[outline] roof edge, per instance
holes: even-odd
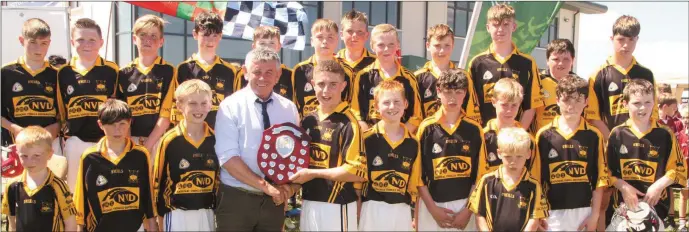
[[[565,1],[562,7],[562,8],[575,11],[580,11],[581,13],[590,14],[602,14],[607,12],[608,8],[607,6],[600,4],[592,2],[586,1]]]

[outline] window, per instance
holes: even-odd
[[[551,24],[542,36],[539,42],[538,47],[542,48],[546,48],[550,41],[557,39],[558,23],[558,19],[556,16]]]
[[[347,13],[353,9],[363,12],[368,16],[369,22],[369,26],[373,26],[386,23],[390,24],[396,27],[396,28],[400,28],[399,23],[399,2],[395,2],[371,1],[357,1],[355,2],[342,2],[343,14]]]
[[[447,17],[447,25],[451,27],[457,37],[466,37],[469,25],[471,18],[473,12],[474,2],[448,2]]]

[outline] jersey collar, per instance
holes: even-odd
[[[611,57],[610,55],[606,60],[606,64],[609,66],[612,66],[624,75],[627,75],[630,70],[636,65],[637,65],[637,61],[636,61],[635,57],[632,57],[632,61],[628,67],[623,67],[616,64],[614,64],[612,55]]]
[[[510,59],[512,55],[520,53],[515,43],[513,41],[512,44],[513,49],[511,53],[506,57],[503,59],[498,58],[497,54],[494,49],[494,43],[491,43],[489,47],[489,52],[499,63],[503,64]]]
[[[31,70],[27,64],[26,63],[26,57],[22,56],[17,60],[17,63],[32,76],[34,76],[34,77],[38,74],[42,72],[48,67],[51,65],[46,61],[44,61],[43,66],[40,68],[36,70]]]
[[[115,159],[112,159],[108,156],[107,151],[107,141],[105,137],[103,137],[98,143],[99,150],[101,155],[104,158],[108,160],[115,165],[117,165],[125,156],[128,152],[132,150],[134,145],[130,138],[126,138],[125,144],[125,148],[122,152],[122,153],[118,155]]]
[[[466,113],[463,109],[459,110],[461,111],[460,115],[454,123],[454,126],[451,128],[446,127],[444,123],[442,121],[444,118],[444,109],[441,105],[433,116],[438,120],[436,122],[440,125],[443,130],[444,130],[450,135],[454,134],[454,133],[458,127],[459,129],[460,123],[461,123],[463,118],[466,117]]]
[[[336,113],[344,114],[345,112],[346,111],[350,109],[349,105],[348,103],[343,101],[344,102],[340,102],[330,114],[326,115],[322,115],[316,111],[318,115],[319,121],[322,121],[326,119],[332,115]],[[320,105],[318,107],[320,110]],[[321,117],[322,116],[324,117]]]
[[[486,127],[488,131],[495,131],[496,135],[498,133],[500,129],[497,124],[497,120],[495,117],[494,119],[490,119],[486,124]],[[514,120],[513,126],[518,128],[522,128],[521,124],[516,120]]]
[[[501,167],[498,167],[497,172],[497,176],[505,189],[508,191],[512,191],[513,190],[518,186],[521,181],[527,180],[530,176],[529,172],[526,171],[526,167],[523,167],[521,176],[519,180],[512,185],[511,186],[504,182],[504,174]]]
[[[646,135],[652,131],[653,129],[658,128],[660,127],[657,121],[658,120],[654,118],[650,118],[650,121],[651,125],[648,130],[643,132],[639,131],[633,127],[633,123],[631,118],[630,118],[626,121],[625,121],[624,125],[628,126],[630,131],[639,139],[643,138]]]
[[[21,183],[22,181],[24,190],[29,197],[33,196],[35,194],[41,190],[46,184],[50,183],[50,182],[54,176],[54,175],[50,169],[46,167],[48,174],[48,175],[44,181],[44,182],[37,186],[36,185],[36,189],[30,190],[27,183],[27,179],[28,171],[25,169],[22,174],[21,179]]]
[[[431,73],[435,78],[439,78],[440,74],[441,73],[436,73],[434,68],[436,67],[435,63],[433,61],[429,61],[425,63],[422,69],[425,69],[426,71]],[[455,68],[455,64],[453,62],[449,62],[449,69],[453,69]]]
[[[576,133],[577,131],[586,130],[587,130],[585,119],[581,116],[580,119],[579,124],[575,131],[569,134],[566,133],[561,130],[558,125],[559,125],[558,121],[561,116],[557,115],[551,122],[551,127],[553,128],[562,136],[567,140],[571,139]]]
[[[84,76],[91,70],[95,67],[98,66],[104,66],[105,64],[105,62],[103,58],[99,56],[96,60],[93,66],[90,67],[84,70],[81,70],[77,68],[76,62],[79,58],[76,56],[74,56],[71,60],[69,64],[75,72],[76,72]]]
[[[196,53],[194,53],[190,58],[190,60],[194,61],[206,72],[210,71],[216,64],[222,64],[219,56],[216,54],[215,58],[212,64],[204,65],[201,61],[200,55],[199,55]]]
[[[409,131],[408,131],[403,123],[399,123],[402,128],[404,133],[403,138],[396,142],[393,142],[387,135],[384,128],[381,124],[382,121],[377,123],[374,126],[374,131],[378,133],[378,134],[382,134],[387,143],[391,146],[392,149],[394,149],[401,144],[407,139],[409,138],[413,138],[413,137]]]
[[[348,62],[346,58],[346,49],[342,49],[336,53],[336,58],[338,58],[342,59],[342,61],[351,67],[354,67],[360,63],[364,58],[369,57],[373,57],[371,53],[365,48],[363,48],[363,53],[361,57],[357,60],[352,62]]]
[[[377,69],[379,75],[382,79],[387,80],[396,77],[402,76],[401,71],[402,73],[402,67],[396,60],[395,62],[397,66],[397,72],[392,76],[386,76],[382,69],[381,64],[380,66],[379,60],[377,60],[373,63],[374,67],[372,68]]]
[[[164,60],[159,56],[154,60],[153,64],[148,67],[143,66],[138,62],[140,57],[135,58],[131,63],[131,67],[132,66],[138,69],[139,71],[140,72],[145,75],[149,75],[148,74],[156,64],[163,64],[164,62]]]
[[[185,120],[182,120],[178,125],[176,128],[177,131],[184,136],[185,140],[191,144],[198,149],[205,140],[205,138],[212,136],[212,130],[205,121],[204,124],[204,137],[196,143],[188,134]]]

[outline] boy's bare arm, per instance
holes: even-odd
[[[476,214],[476,218],[477,226],[479,231],[490,231],[486,220],[485,217],[477,215]]]
[[[523,112],[520,122],[523,128],[529,128],[535,116],[535,109],[530,109]]]
[[[77,230],[77,226],[76,219],[74,215],[72,215],[70,216],[64,220],[65,226],[65,231],[75,231]]]
[[[629,208],[633,209],[637,209],[638,201],[638,196],[644,196],[645,194],[641,192],[620,178],[617,178],[614,184],[614,185],[622,194],[625,203]]]
[[[524,231],[536,231],[538,228],[538,223],[539,219],[529,219],[525,228]]]
[[[9,216],[8,214],[8,230],[11,231],[16,231],[16,216]]]
[[[303,169],[299,171],[289,178],[294,183],[302,184],[311,180],[315,178],[321,178],[339,182],[362,182],[366,179],[351,173],[343,166],[333,168],[325,169]]]

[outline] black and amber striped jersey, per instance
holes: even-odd
[[[144,67],[140,66],[137,58],[129,64],[121,69],[119,74],[118,89],[118,99],[122,100],[128,104],[132,111],[131,136],[148,137],[154,128],[159,117],[169,118],[173,100],[174,92],[169,91],[174,88],[173,83],[175,72],[175,67],[168,63],[159,56],[150,67]]]
[[[149,154],[143,146],[135,145],[131,140],[127,139],[124,152],[112,160],[107,153],[106,141],[104,137],[95,145],[85,150],[81,158],[77,176],[76,189],[74,195],[74,201],[78,213],[76,219],[78,225],[85,226],[86,231],[110,231],[115,229],[119,231],[137,231],[145,218],[151,218],[155,216],[155,210],[151,195],[152,187],[150,183],[149,168]]]
[[[536,136],[536,153],[531,171],[531,175],[542,185],[551,210],[572,209],[591,206],[591,199],[596,188],[610,186],[606,160],[607,158],[603,151],[604,144],[602,134],[582,117],[577,130],[567,134],[558,127],[558,115],[547,125],[539,130]]]
[[[162,136],[158,152],[154,166],[154,194],[157,212],[160,217],[175,209],[189,210],[208,209],[214,209],[217,202],[216,196],[219,185],[219,166],[214,147],[216,141],[213,130],[206,124],[204,137],[199,141],[194,141],[188,134],[184,120]]]
[[[274,92],[288,99],[293,100],[292,73],[294,72],[283,64],[281,64],[281,74],[279,79],[277,83],[273,88],[273,92]],[[248,85],[248,80],[245,79],[245,74],[243,70],[239,69],[238,70],[237,78],[239,79],[239,85],[235,87],[235,92],[240,90]]]
[[[494,171],[502,164],[502,160],[498,156],[497,147],[498,149],[497,137],[500,130],[497,123],[497,117],[488,121],[483,129],[484,139],[486,150],[484,154],[480,157],[478,165],[478,178],[480,178],[487,173]],[[534,155],[535,149],[535,139],[530,134],[531,140],[531,157],[535,156]],[[529,158],[526,162],[526,166],[527,170],[531,167],[533,159]],[[513,126],[513,127],[522,128],[521,124],[515,120]]]
[[[629,67],[622,67],[613,63],[612,57],[609,57],[606,61],[589,79],[589,91],[588,104],[585,111],[587,120],[601,120],[606,123],[608,128],[612,128],[622,124],[629,118],[628,109],[623,106],[623,91],[629,81],[633,79],[643,79],[649,81],[655,86],[655,82],[653,74],[649,69],[637,63],[634,57]],[[655,103],[652,112],[652,117],[658,119],[658,109]]]
[[[175,88],[185,81],[192,79],[198,79],[204,81],[210,86],[214,93],[212,97],[212,107],[205,120],[214,129],[215,119],[221,101],[232,94],[240,82],[237,76],[238,72],[234,66],[217,56],[212,64],[204,65],[199,59],[198,54],[193,54],[190,58],[178,65],[176,78],[174,84]],[[182,113],[177,109],[173,102],[171,117],[171,121],[176,124],[180,122],[183,117]]]
[[[682,156],[674,135],[670,129],[658,123],[654,118],[651,122],[651,127],[648,131],[642,132],[634,128],[630,119],[624,123],[612,129],[610,135],[607,146],[608,166],[611,174],[610,183],[614,183],[620,178],[641,192],[646,193],[648,189],[654,182],[663,177],[669,177],[675,185],[687,186],[687,165]],[[669,203],[666,189],[662,195],[661,201],[656,206],[656,211],[662,219],[667,214]],[[621,194],[618,190],[614,203],[623,202]]]
[[[422,94],[421,99],[423,106],[424,118],[432,116],[440,108],[441,103],[438,97],[436,86],[437,81],[441,74],[434,71],[435,64],[431,61],[428,61],[421,69],[417,70],[414,74],[419,85],[418,89],[420,94]],[[468,84],[466,94],[462,104],[462,108],[467,114],[468,118],[480,123],[481,122],[480,111],[472,79],[468,78]],[[450,70],[455,68],[454,63],[450,62],[449,65]]]
[[[482,121],[484,124],[489,120],[496,117],[495,109],[492,104],[493,89],[498,80],[505,78],[512,78],[519,82],[522,86],[524,91],[524,97],[520,109],[520,114],[526,110],[533,109],[543,106],[540,80],[536,62],[530,55],[520,52],[513,42],[512,47],[514,48],[511,54],[503,59],[497,57],[492,44],[488,50],[478,55],[472,59],[469,65],[469,70],[472,78],[481,112]]]
[[[460,116],[450,127],[443,123],[444,115],[442,107],[432,116],[424,120],[418,129],[417,136],[421,144],[422,162],[422,184],[426,186],[435,202],[446,202],[468,198],[472,187],[477,180],[479,158],[485,156],[484,138],[480,124],[464,116]]]
[[[404,131],[404,135],[399,141],[391,141],[384,129],[382,125],[378,123],[364,133],[364,147],[366,156],[369,179],[363,186],[362,192],[364,201],[370,200],[384,202],[391,204],[403,203],[410,204],[416,201],[418,194],[418,186],[422,186],[421,179],[421,155],[419,143],[411,133],[401,123],[400,125]]]
[[[311,82],[313,75],[314,69],[317,64],[316,57],[313,56],[308,59],[295,65],[293,70],[291,79],[293,84],[293,100],[297,107],[298,113],[299,111],[302,117],[316,110],[319,103],[318,102],[315,95],[315,91]],[[340,63],[344,70],[345,74],[345,81],[347,84],[341,95],[343,101],[348,102],[351,100],[352,82],[353,73],[351,67],[336,59]]]
[[[34,71],[27,66],[24,57],[20,57],[15,61],[4,65],[0,71],[1,75],[0,84],[2,87],[1,99],[2,105],[1,115],[6,119],[22,127],[26,127],[30,125],[37,125],[43,127],[53,124],[57,122],[57,103],[56,99],[57,77],[57,70],[46,61],[41,68]],[[4,128],[2,128],[3,133],[2,140],[2,144],[6,146],[13,143],[12,140],[13,136]]]
[[[547,218],[549,213],[547,202],[543,195],[541,187],[537,180],[533,179],[525,168],[522,171],[520,181],[510,186],[505,183],[503,171],[500,168],[492,172],[488,173],[481,178],[472,194],[468,207],[476,214],[485,218],[490,231],[524,231],[527,224],[530,219],[538,219]]]
[[[534,122],[530,130],[533,134],[537,133],[539,129],[551,123],[556,116],[560,114],[559,106],[557,104],[557,96],[556,94],[558,82],[559,81],[552,76],[549,70],[545,70],[540,74],[541,86],[541,91],[543,95],[543,100],[544,106],[536,108],[536,113],[534,118]],[[571,72],[568,74],[576,74]]]
[[[67,122],[66,136],[75,136],[85,142],[98,142],[104,135],[97,123],[98,119],[97,113],[99,106],[109,98],[115,96],[117,91],[119,67],[113,62],[107,61],[100,57],[95,61],[94,67],[84,70],[80,70],[76,67],[77,57],[71,60],[70,64],[65,66],[58,71],[58,86],[57,91],[58,107],[62,120]]]
[[[73,201],[72,196],[66,183],[53,174],[48,168],[48,175],[44,183],[40,183],[35,189],[29,189],[26,180],[27,171],[25,170],[21,177],[16,178],[8,183],[3,183],[4,187],[4,193],[2,199],[2,214],[16,217],[16,225],[15,227],[17,231],[65,231],[65,220],[77,214]]]
[[[408,104],[401,121],[405,123],[410,122],[415,125],[419,125],[423,117],[422,107],[416,77],[407,69],[400,65],[396,74],[390,77],[386,76],[380,67],[379,62],[375,62],[358,72],[353,82],[353,86],[351,106],[357,120],[366,122],[370,125],[377,123],[381,118],[379,112],[375,110],[374,89],[379,83],[385,80],[394,79],[401,83],[405,89],[405,94]]]
[[[376,56],[369,51],[367,50],[369,49],[364,48],[363,55],[357,60],[352,62],[348,62],[346,58],[346,49],[342,49],[336,53],[335,57],[339,59],[350,67],[352,68],[352,72],[355,77],[357,72],[361,70],[373,63],[376,59]]]
[[[363,148],[362,137],[362,133],[356,120],[351,112],[347,103],[341,102],[330,115],[321,115],[317,109],[308,115],[301,121],[301,125],[307,132],[311,138],[310,151],[310,158],[309,169],[325,169],[343,166],[350,173],[365,178],[367,177],[366,163],[366,159]],[[352,182],[338,182],[320,178],[316,178],[302,185],[302,197],[306,200],[342,204],[347,204],[357,200],[357,196]]]

